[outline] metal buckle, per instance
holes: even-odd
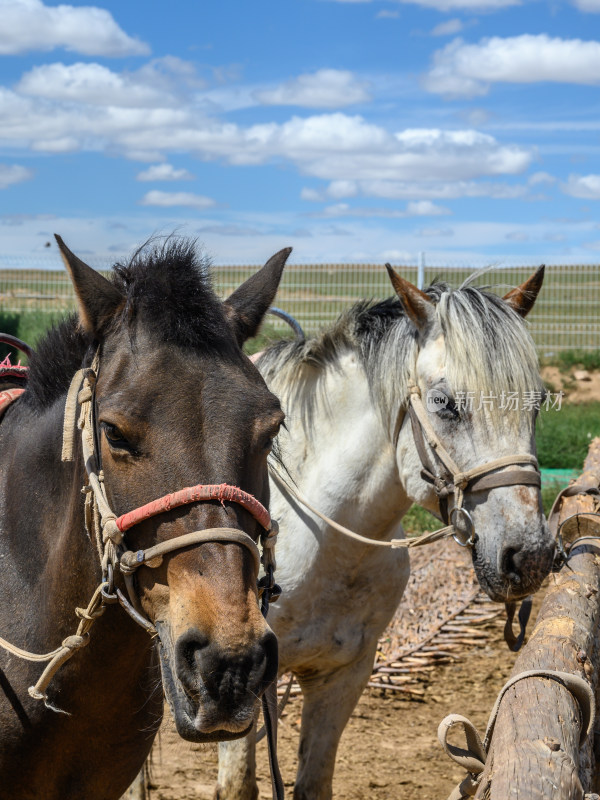
[[[267,615],[270,603],[275,602],[280,596],[282,591],[280,586],[274,582],[274,572],[273,567],[269,565],[264,576],[258,582],[258,593],[261,600],[261,612],[265,618]]]
[[[471,547],[477,542],[477,536],[474,529],[474,524],[468,511],[461,507],[456,507],[451,510],[449,520],[455,531],[452,535],[455,542],[462,547]],[[457,522],[455,518],[456,514],[460,514],[460,521],[466,530],[466,535],[457,530]]]
[[[556,539],[555,548],[555,553],[551,570],[553,572],[560,572],[562,568],[568,561],[568,554],[565,548],[562,536],[559,528]]]

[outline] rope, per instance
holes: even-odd
[[[284,488],[286,492],[332,528],[343,535],[362,543],[378,547],[385,547],[394,549],[403,548],[410,548],[425,545],[452,536],[454,532],[454,526],[450,525],[432,532],[425,533],[418,537],[407,539],[394,539],[383,541],[366,537],[351,530],[339,524],[316,509],[300,491],[293,486],[269,463],[269,473],[280,487]]]
[[[245,546],[253,556],[256,571],[258,572],[260,561],[260,555],[257,545],[249,535],[240,530],[228,528],[213,528],[192,532],[173,539],[162,542],[145,550],[134,551],[125,551],[120,558],[119,565],[122,573],[129,575],[143,565],[152,568],[159,567],[165,554],[196,544],[211,541],[219,541],[234,542]]]
[[[237,503],[247,510],[259,523],[266,530],[270,530],[271,522],[269,512],[256,498],[238,487],[227,484],[210,485],[200,484],[195,486],[185,488],[155,500],[116,518],[116,525],[120,532],[124,532],[143,521],[156,515],[188,503],[203,501],[217,500],[222,503],[226,501]]]
[[[472,491],[481,491],[501,486],[527,484],[540,486],[540,481],[537,458],[530,454],[504,456],[463,472],[443,446],[429,420],[421,399],[419,386],[413,385],[410,389],[410,410],[419,426],[413,424],[413,435],[424,469],[431,481],[438,496],[447,499],[449,494],[456,494],[456,499],[451,514],[451,523],[460,512],[467,513],[462,507],[465,489],[473,482]],[[345,536],[371,546],[393,548],[413,548],[453,536],[460,544],[464,544],[454,523],[432,532],[408,539],[376,540],[362,535],[336,522],[319,511],[299,489],[293,487],[273,465],[269,462],[269,473],[278,485],[302,505],[335,530]],[[419,433],[419,427],[429,445],[449,473],[449,480],[436,475],[428,462]],[[536,473],[521,470],[512,470],[496,475],[488,475],[491,471],[516,464],[527,464],[535,467]],[[473,544],[470,537],[466,544]]]
[[[595,718],[595,696],[589,683],[578,675],[554,670],[529,670],[514,676],[505,683],[497,698],[489,719],[484,740],[482,741],[479,733],[473,724],[466,718],[457,714],[451,714],[444,718],[438,728],[438,740],[449,757],[470,773],[450,794],[448,800],[463,800],[476,794],[486,762],[500,705],[507,691],[519,681],[530,678],[545,678],[556,681],[566,688],[574,697],[579,705],[581,720],[580,747],[593,730]],[[461,748],[449,743],[448,736],[451,729],[456,726],[462,726],[465,734],[467,748]]]
[[[537,459],[531,454],[525,453],[500,457],[468,470],[462,471],[443,446],[431,423],[421,398],[421,392],[418,386],[414,385],[410,387],[410,402],[408,411],[411,421],[414,441],[423,467],[422,478],[432,484],[438,498],[442,517],[448,522],[447,504],[449,495],[453,494],[455,498],[452,513],[463,511],[462,507],[466,491],[475,492],[484,491],[500,487],[516,485],[530,485],[541,487],[541,481]],[[438,475],[429,461],[425,446],[425,440],[446,471],[446,475]],[[511,469],[498,474],[489,474],[496,470],[516,465],[521,464],[535,467],[535,472],[522,469]]]

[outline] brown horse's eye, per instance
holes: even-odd
[[[278,435],[282,426],[285,428],[285,424],[282,422],[276,424],[267,434],[264,439],[264,448],[265,452],[269,453],[272,449],[274,442]]]
[[[269,436],[265,439],[264,444],[264,448],[265,452],[269,453],[272,449],[275,436]]]
[[[110,446],[117,449],[132,451],[132,446],[118,428],[110,423],[102,422],[101,425],[107,441]]]

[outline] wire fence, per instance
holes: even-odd
[[[541,354],[547,356],[562,350],[587,350],[600,349],[600,265],[547,265],[543,290],[529,318],[533,337]],[[275,303],[297,318],[307,333],[314,333],[333,322],[341,312],[359,299],[380,299],[391,296],[392,290],[385,269],[380,264],[291,264],[287,266]],[[21,314],[28,312],[65,312],[76,307],[71,283],[56,254],[35,258],[35,268],[31,268],[32,258],[0,258],[0,312]],[[499,266],[490,271],[478,269],[475,265],[445,266],[423,266],[394,264],[395,268],[406,278],[415,284],[421,279],[426,285],[437,277],[456,287],[476,272],[475,285],[488,286],[502,294],[525,280],[535,268],[533,264],[505,267]],[[212,269],[213,283],[220,296],[225,297],[256,270],[257,266],[217,266]],[[102,271],[107,270],[110,259],[88,259],[91,266]],[[273,318],[272,327],[281,331],[285,324]]]

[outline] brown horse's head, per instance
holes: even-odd
[[[240,347],[245,339],[254,335],[275,294],[289,250],[282,250],[222,304],[211,289],[205,269],[190,244],[172,238],[161,248],[137,255],[128,265],[117,265],[110,281],[91,269],[59,242],[78,297],[80,321],[100,356],[95,405],[97,444],[108,500],[119,515],[188,486],[225,483],[237,486],[268,505],[267,453],[284,417],[279,404]],[[142,567],[135,573],[136,591],[143,611],[158,629],[163,683],[180,735],[198,742],[242,736],[252,724],[255,702],[277,672],[277,644],[258,607],[256,562],[248,548],[233,542],[206,542],[167,554],[157,568]],[[240,505],[211,501],[182,506],[144,521],[126,533],[127,548],[136,551],[196,530],[219,527],[241,529],[257,541],[260,532],[258,522]]]

